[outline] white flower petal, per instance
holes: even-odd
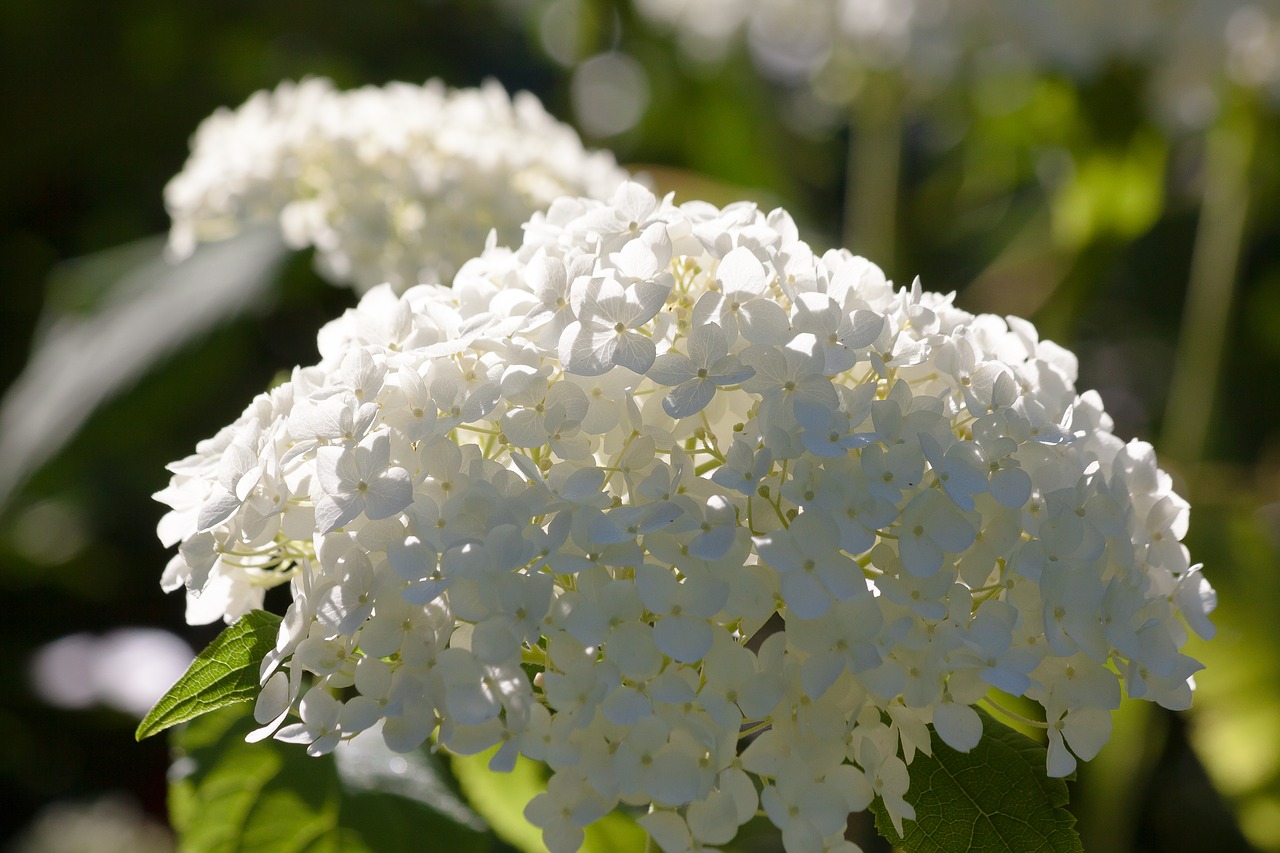
[[[692,379],[696,374],[696,368],[691,360],[685,355],[675,352],[668,352],[657,357],[654,363],[647,372],[647,376],[657,384],[668,386],[674,386]]]
[[[390,517],[403,511],[412,502],[412,481],[408,472],[401,468],[392,468],[368,484],[368,490],[364,494],[364,512],[368,518],[376,520]]]
[[[628,332],[618,335],[611,356],[612,363],[626,368],[638,374],[643,375],[653,366],[656,358],[656,349],[653,341],[643,335]]]
[[[935,708],[933,714],[933,725],[940,738],[948,745],[959,752],[968,752],[978,744],[982,733],[982,725],[980,717],[971,707],[953,702],[945,702]]]
[[[655,624],[653,632],[654,642],[662,652],[675,660],[685,663],[692,663],[701,660],[711,647],[714,635],[710,624],[704,619],[688,616],[679,616],[671,615],[662,618]]]
[[[663,408],[671,417],[679,419],[688,417],[702,410],[713,399],[716,389],[714,383],[705,379],[692,379],[673,388],[663,399]]]

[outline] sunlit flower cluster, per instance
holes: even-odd
[[[1174,123],[1196,127],[1213,119],[1224,82],[1280,97],[1280,17],[1274,3],[1251,0],[1186,0],[1113,3],[1091,0],[1061,3],[1006,0],[724,0],[695,4],[672,0],[637,0],[637,9],[654,24],[669,28],[685,53],[704,62],[720,62],[738,41],[744,41],[757,65],[770,75],[786,80],[811,80],[820,95],[838,100],[858,95],[867,73],[888,72],[906,83],[907,95],[929,95],[960,70],[1056,72],[1088,79],[1117,63],[1149,68],[1155,112]]]
[[[813,0],[719,0],[711,4],[690,4],[672,0],[637,0],[637,9],[653,22],[671,27],[684,52],[703,61],[720,60],[737,40],[743,37],[757,63],[768,73],[785,80],[804,80],[826,69],[834,73],[823,91],[839,96],[863,73],[891,71],[925,85],[935,84],[953,70],[966,42],[974,38],[970,28],[984,17],[978,14],[981,4],[970,0],[841,0],[832,3]]]
[[[1273,2],[1255,2],[1251,0],[1186,0],[1184,12],[1170,21],[1164,50],[1155,70],[1154,84],[1159,103],[1167,117],[1178,124],[1193,127],[1204,126],[1216,116],[1224,83],[1249,91],[1280,103],[1280,6]]]
[[[1080,0],[1070,3],[1026,2],[1019,0],[719,0],[714,14],[706,6],[670,0],[637,0],[638,9],[654,23],[671,27],[683,50],[694,56],[718,61],[741,36],[757,65],[770,75],[784,80],[813,82],[819,96],[838,101],[856,97],[864,90],[868,74],[889,75],[903,82],[907,97],[929,97],[961,72],[1056,71],[1087,77],[1099,73],[1110,63],[1152,61],[1159,38],[1167,36],[1176,14],[1154,2],[1107,3],[1102,0]]]
[[[638,9],[653,22],[670,25],[685,50],[718,58],[741,33],[758,62],[784,76],[798,71],[810,73],[832,61],[845,69],[894,70],[916,81],[933,80],[954,67],[964,52],[995,52],[1007,54],[1003,61],[1023,61],[1042,68],[1064,68],[1079,74],[1094,73],[1111,60],[1149,55],[1159,37],[1182,10],[1152,2],[1109,4],[1100,0],[1081,0],[1071,4],[994,0],[720,0],[711,6],[682,3],[677,0],[637,0]]]
[[[377,288],[319,335],[321,362],[257,398],[240,418],[174,466],[160,537],[180,547],[163,576],[166,590],[186,588],[192,621],[231,620],[262,603],[266,588],[289,582],[293,600],[263,667],[255,736],[304,743],[313,755],[379,723],[392,749],[410,751],[431,737],[460,754],[495,748],[490,767],[507,771],[521,754],[547,763],[553,776],[525,811],[554,852],[580,846],[584,826],[623,804],[642,808],[640,822],[665,851],[725,844],[761,809],[780,829],[789,852],[844,847],[846,817],[880,797],[898,828],[910,818],[908,764],[931,748],[929,726],[954,749],[973,749],[983,730],[974,706],[994,688],[1033,699],[1045,708],[1049,773],[1061,777],[1102,748],[1123,690],[1174,709],[1189,706],[1196,662],[1180,652],[1190,628],[1207,637],[1213,593],[1181,543],[1189,512],[1145,443],[1118,440],[1096,394],[1075,392],[1076,359],[1020,319],[966,314],[948,296],[893,286],[874,264],[841,250],[815,255],[784,210],[674,202],[627,183],[607,202],[563,198],[529,222],[519,249],[493,247],[463,266],[452,287]]]
[[[608,152],[586,152],[574,130],[551,117],[533,95],[522,92],[512,98],[493,80],[478,89],[449,90],[436,79],[422,86],[399,83],[339,92],[329,80],[313,78],[257,93],[236,111],[219,110],[198,127],[187,164],[166,188],[166,204],[173,220],[169,248],[176,257],[188,256],[198,243],[226,238],[253,224],[277,224],[294,248],[315,247],[317,267],[330,280],[351,285],[361,292],[386,281],[400,291],[420,282],[448,281],[463,261],[479,253],[492,229],[502,242],[518,241],[520,224],[561,194],[606,198],[627,176]]]

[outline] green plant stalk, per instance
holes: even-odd
[[[1162,433],[1162,451],[1191,469],[1197,465],[1204,452],[1220,376],[1249,204],[1249,176],[1255,141],[1254,115],[1250,104],[1242,103],[1228,110],[1208,134],[1206,142],[1203,200],[1192,252],[1190,275]]]
[[[1135,810],[1133,792],[1146,790],[1152,783],[1151,774],[1160,755],[1167,728],[1166,720],[1154,704],[1146,701],[1126,700],[1112,716],[1114,728],[1108,745],[1092,760],[1080,766],[1077,777],[1085,782],[1075,788],[1073,810],[1080,820],[1079,829],[1086,848],[1091,853],[1126,853],[1134,848],[1140,815]]]
[[[844,205],[843,245],[855,253],[863,255],[879,265],[892,277],[894,269],[903,129],[901,101],[894,81],[878,76],[871,78],[851,107]]]

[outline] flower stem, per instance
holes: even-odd
[[[854,103],[851,112],[846,180],[843,244],[852,251],[867,257],[893,275],[902,141],[902,114],[897,88],[892,80],[877,76],[871,80]]]
[[[1205,154],[1203,199],[1192,254],[1190,275],[1162,433],[1164,450],[1187,466],[1194,467],[1203,454],[1221,370],[1242,244],[1244,239],[1249,204],[1249,175],[1255,139],[1255,119],[1251,103],[1240,103],[1226,109],[1221,119],[1208,133]]]
[[[1040,729],[1048,729],[1047,722],[1034,720],[1024,716],[1004,707],[997,702],[988,694],[981,700],[997,712],[1006,717],[1029,727]]]

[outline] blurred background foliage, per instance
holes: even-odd
[[[850,107],[810,86],[767,78],[736,41],[715,61],[699,61],[624,0],[395,0],[357,5],[333,0],[167,4],[151,1],[0,3],[0,115],[5,116],[0,174],[0,268],[5,282],[0,387],[8,387],[54,320],[91,314],[130,260],[104,252],[166,231],[161,189],[186,159],[188,138],[202,117],[290,77],[329,76],[341,87],[438,77],[455,87],[493,79],[537,94],[553,113],[678,197],[787,206],[811,243],[865,252],[901,285],[919,274],[926,289],[955,292],[966,310],[1021,314],[1080,356],[1080,388],[1098,388],[1121,436],[1152,440],[1193,509],[1188,545],[1219,592],[1218,638],[1190,650],[1205,663],[1193,712],[1175,715],[1134,703],[1118,713],[1115,739],[1073,784],[1073,806],[1088,850],[1280,850],[1280,506],[1280,163],[1280,110],[1254,91],[1223,88],[1213,122],[1170,129],[1144,103],[1151,69],[1121,59],[1073,76],[1019,65],[956,75],[922,96],[893,74],[868,77]],[[157,581],[168,556],[153,534],[160,512],[149,496],[168,482],[165,466],[236,415],[282,368],[315,361],[314,332],[356,298],[319,280],[306,257],[290,258],[276,285],[239,318],[221,322],[96,410],[72,440],[9,495],[0,515],[0,588],[8,627],[0,637],[0,782],[6,807],[1,844],[24,850],[161,850],[168,842],[147,820],[164,822],[167,751],[162,739],[134,744],[135,716],[97,695],[58,705],[31,678],[36,651],[72,634],[104,635],[127,626],[163,627],[201,649],[217,629],[184,627],[181,600],[163,596]],[[90,827],[68,842],[56,828]]]

